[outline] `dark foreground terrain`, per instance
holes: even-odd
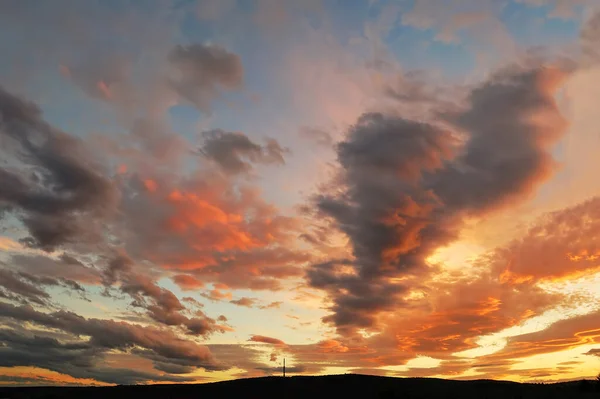
[[[467,399],[471,398],[484,399],[500,398],[504,399],[517,398],[600,398],[600,385],[593,381],[582,381],[553,384],[523,384],[508,382],[484,380],[472,381],[459,381],[419,378],[396,378],[356,375],[340,375],[336,376],[306,377],[266,377],[205,384],[185,385],[157,385],[102,387],[36,387],[0,388],[0,399],[9,398],[78,398],[91,399],[102,398],[119,399],[123,398],[130,399],[138,398],[147,399],[159,398],[163,399],[210,398],[276,398],[280,399],[307,398],[345,398],[446,398]]]

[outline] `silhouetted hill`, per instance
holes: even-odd
[[[306,377],[302,376],[282,378],[278,377],[255,378],[205,384],[183,385],[157,385],[102,387],[34,387],[0,388],[0,399],[35,398],[80,398],[91,399],[102,398],[119,399],[124,398],[129,399],[140,398],[147,399],[228,398],[264,399],[269,398],[287,399],[304,398],[403,398],[407,399],[428,398],[482,399],[541,398],[600,398],[600,387],[593,381],[582,381],[552,384],[522,384],[510,382],[485,380],[469,381],[461,381],[421,378],[398,378],[357,375],[336,375],[332,376]]]

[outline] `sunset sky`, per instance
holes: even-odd
[[[592,377],[600,372],[600,139],[600,3],[594,0],[55,0],[1,0],[0,13],[0,384],[125,384],[212,381],[279,374],[284,357],[290,376],[350,373],[466,379],[492,378],[519,381],[558,381]]]

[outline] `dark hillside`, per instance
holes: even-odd
[[[586,381],[552,384],[522,384],[510,382],[482,380],[474,381],[460,381],[419,378],[397,378],[356,375],[340,375],[336,376],[305,377],[301,376],[284,378],[276,377],[257,378],[205,384],[185,385],[161,385],[98,387],[40,387],[0,388],[0,399],[35,398],[74,398],[97,399],[103,398],[118,399],[124,398],[128,399],[139,398],[148,399],[159,398],[163,399],[212,398],[276,398],[280,399],[311,398],[402,398],[410,399],[425,398],[485,399],[538,398],[600,398],[600,388],[595,382]]]

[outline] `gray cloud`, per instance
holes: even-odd
[[[553,92],[567,72],[541,66],[527,69],[511,68],[502,71],[471,91],[464,110],[441,113],[445,125],[411,121],[401,117],[365,113],[349,131],[346,140],[338,144],[337,150],[341,171],[338,180],[342,186],[333,194],[321,194],[315,199],[320,215],[331,218],[351,240],[355,260],[335,261],[313,265],[306,275],[312,287],[324,289],[333,301],[332,314],[324,319],[336,325],[341,332],[348,332],[357,327],[373,327],[379,312],[392,309],[401,304],[408,287],[395,281],[396,277],[427,272],[425,260],[435,249],[457,238],[464,216],[488,213],[508,202],[527,198],[552,171],[554,165],[550,152],[551,147],[564,132],[566,125],[553,99]]]
[[[86,319],[74,313],[62,311],[50,313],[39,312],[28,306],[16,306],[0,302],[0,317],[33,323],[46,327],[56,329],[79,336],[88,336],[90,340],[84,341],[85,347],[89,347],[102,352],[109,350],[117,350],[124,351],[138,347],[159,358],[162,363],[184,364],[198,368],[204,368],[210,370],[222,370],[224,366],[217,362],[207,347],[198,345],[194,342],[179,338],[172,332],[168,330],[142,326],[109,320],[93,319]]]
[[[11,257],[7,264],[21,272],[25,272],[35,276],[40,276],[58,279],[64,281],[70,280],[77,283],[86,284],[99,284],[101,280],[101,275],[99,271],[91,266],[87,266],[80,261],[69,255],[65,254],[56,259],[46,256],[40,255],[18,254]]]
[[[319,145],[326,146],[324,147],[329,147],[333,145],[334,141],[330,133],[322,129],[313,127],[302,127],[299,132],[299,135],[302,137],[312,141]]]
[[[122,254],[111,260],[105,270],[104,283],[108,289],[119,281],[118,290],[132,298],[131,306],[145,309],[149,317],[158,322],[170,326],[183,326],[188,334],[207,336],[217,331],[224,331],[222,326],[218,325],[214,319],[208,317],[200,310],[195,311],[196,317],[189,318],[181,313],[187,309],[170,290],[160,287],[151,278],[136,271],[132,260]]]
[[[101,367],[100,362],[104,352],[87,342],[76,341],[63,343],[52,337],[29,334],[25,331],[16,332],[9,330],[0,330],[0,342],[4,345],[0,346],[0,366],[5,367],[30,366],[43,368],[72,376],[76,378],[90,378],[98,381],[117,384],[134,384],[152,381],[186,382],[193,379],[169,375],[119,368]],[[160,368],[157,363],[156,369],[169,372]],[[165,368],[169,367],[167,362]]]
[[[9,296],[16,295],[13,299],[26,302],[30,301],[39,305],[50,305],[50,295],[41,287],[48,286],[62,287],[79,294],[83,299],[88,300],[85,296],[86,291],[78,282],[65,278],[58,278],[36,275],[21,271],[15,271],[8,269],[0,269],[0,284],[11,293]]]
[[[5,269],[0,269],[0,286],[7,291],[2,295],[6,298],[22,299],[27,302],[29,301],[41,305],[45,305],[50,297],[48,293],[41,289],[37,286],[32,284],[24,279],[20,278],[17,274]],[[59,283],[55,280],[45,282],[55,286]]]
[[[220,130],[210,130],[202,133],[203,144],[200,149],[201,153],[218,164],[226,173],[235,174],[243,173],[251,171],[253,167],[252,163],[273,164],[285,164],[284,155],[288,151],[281,147],[277,141],[273,139],[267,139],[264,145],[257,144],[241,133],[227,132]]]
[[[90,154],[79,140],[56,129],[43,120],[40,109],[34,104],[23,100],[0,88],[0,138],[3,143],[3,152],[19,166],[19,173],[10,164],[0,168],[0,178],[4,182],[0,188],[0,205],[11,210],[14,215],[22,221],[31,235],[26,241],[30,245],[48,250],[77,239],[82,240],[94,232],[93,227],[102,215],[112,208],[116,197],[116,191],[109,180],[99,172],[100,166],[93,161],[94,157]]]
[[[209,109],[211,103],[219,94],[220,90],[234,90],[242,87],[244,72],[240,57],[217,45],[194,44],[187,46],[176,46],[170,53],[168,58],[176,72],[169,82],[174,90],[183,98],[193,104],[201,110],[205,111]]]

